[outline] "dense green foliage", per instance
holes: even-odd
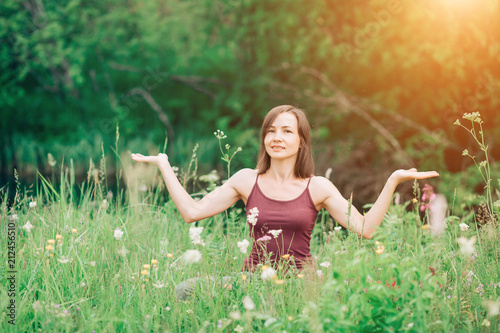
[[[489,144],[499,133],[498,109],[500,38],[498,0],[462,1],[357,0],[347,2],[338,0],[288,1],[269,0],[221,1],[134,0],[128,1],[27,1],[5,0],[0,3],[0,107],[2,114],[0,133],[2,182],[10,178],[14,167],[28,179],[34,179],[35,168],[48,175],[47,154],[52,153],[58,161],[73,159],[81,180],[89,155],[96,161],[101,154],[101,143],[107,153],[114,144],[116,124],[120,126],[124,145],[127,149],[156,152],[169,137],[168,154],[179,163],[187,159],[195,143],[200,142],[200,162],[205,171],[218,166],[220,160],[212,148],[216,143],[210,133],[217,129],[225,130],[244,150],[237,166],[253,166],[256,153],[256,135],[263,116],[271,107],[281,104],[294,104],[307,110],[313,126],[317,168],[320,173],[332,166],[338,184],[348,192],[355,187],[360,198],[373,198],[373,193],[364,193],[365,183],[379,183],[385,169],[415,165],[419,168],[458,171],[468,165],[460,159],[461,148],[474,142],[456,130],[442,125],[452,122],[464,113],[479,110],[486,122]],[[358,175],[369,166],[380,178],[362,179]],[[492,145],[492,157],[499,158],[499,150]]]

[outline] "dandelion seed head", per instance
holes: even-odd
[[[268,266],[267,267],[265,270],[263,265],[263,270],[261,276],[262,280],[269,280],[276,276],[276,271],[272,268]]]
[[[321,263],[320,262],[320,266],[325,268],[329,268],[331,265],[331,263],[326,261]]]
[[[201,260],[202,256],[201,252],[195,249],[196,250],[187,250],[183,255],[183,259],[185,263],[190,264],[197,263]]]
[[[242,301],[245,309],[248,311],[251,311],[255,309],[255,305],[252,299],[247,295],[243,298],[243,300]]]
[[[461,253],[467,256],[471,256],[474,252],[475,249],[474,246],[476,239],[476,238],[474,235],[472,238],[468,239],[464,237],[459,237],[457,240],[457,241],[460,245],[460,249]]]

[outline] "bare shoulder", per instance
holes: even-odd
[[[326,200],[332,196],[339,194],[338,190],[332,182],[328,179],[322,176],[316,176],[311,179],[310,187],[310,191],[313,201],[317,204],[322,204]]]
[[[257,176],[258,171],[256,169],[244,168],[235,173],[230,179],[230,180],[238,183],[241,182],[249,180],[249,179],[254,181]]]
[[[228,181],[229,185],[235,189],[239,193],[241,200],[242,198],[246,204],[246,199],[249,195],[255,183],[258,172],[257,170],[248,168],[244,168],[235,173]]]
[[[314,176],[311,180],[310,186],[312,190],[321,192],[326,191],[330,191],[335,187],[332,182],[328,179],[322,176]]]

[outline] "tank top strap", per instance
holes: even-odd
[[[309,183],[310,185],[311,180],[314,176],[314,175],[310,177],[307,184],[306,189],[310,188],[309,187]]]

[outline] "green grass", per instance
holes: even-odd
[[[62,173],[60,185],[56,187],[40,175],[36,185],[17,193],[15,201],[8,205],[7,194],[3,192],[1,235],[1,276],[0,299],[1,313],[0,332],[223,332],[244,331],[268,332],[409,331],[422,332],[479,331],[490,332],[500,329],[499,314],[488,316],[488,301],[495,302],[500,299],[500,229],[497,222],[478,227],[470,217],[449,217],[444,235],[436,238],[423,228],[420,213],[407,209],[411,202],[391,207],[382,226],[373,240],[365,240],[345,231],[334,231],[328,215],[320,214],[311,242],[312,254],[323,277],[295,276],[286,279],[279,273],[278,280],[284,279],[284,284],[261,280],[259,273],[244,281],[237,273],[241,271],[245,254],[240,253],[237,242],[249,238],[244,212],[237,208],[197,223],[205,228],[201,234],[206,246],[192,244],[188,234],[191,226],[184,222],[157,182],[142,190],[122,190],[109,199],[104,175],[92,177],[78,187],[73,183],[70,170]],[[17,289],[15,326],[9,324],[6,310],[11,298],[8,294],[8,222],[17,214],[15,238],[15,265]],[[177,283],[196,276],[214,276],[215,280],[198,290],[195,298],[182,302],[175,299],[174,288]],[[474,258],[461,254],[456,238],[477,236]],[[186,265],[181,256],[187,249],[198,249],[202,254],[201,262]],[[224,288],[220,281],[225,274],[237,276],[229,288]],[[157,269],[151,265],[148,275],[140,275],[144,264],[151,264],[152,259],[158,260]],[[256,309],[246,311],[243,302],[245,295],[252,299]],[[120,240],[113,237],[116,227],[125,232]],[[465,221],[471,226],[467,231],[461,231],[458,224]],[[46,250],[49,238],[55,240],[54,250]],[[28,221],[35,227],[29,232],[22,228]],[[385,247],[382,254],[374,252],[381,246]],[[62,234],[61,243],[55,238]]]

